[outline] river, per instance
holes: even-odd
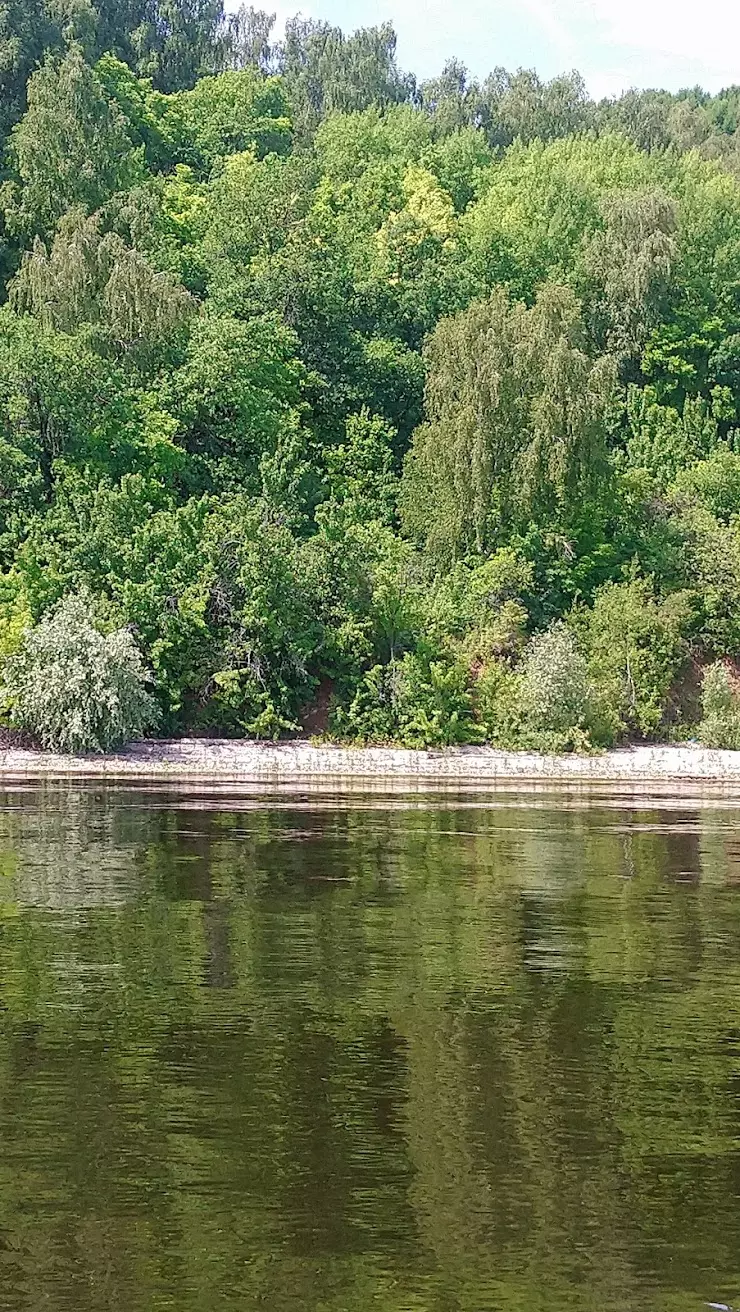
[[[740,801],[523,790],[408,796],[236,795],[52,783],[6,787],[0,794],[0,1309],[4,1312],[300,1312],[610,1312],[700,1312],[705,1302],[740,1303]]]

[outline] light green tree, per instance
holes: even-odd
[[[583,327],[578,302],[568,288],[547,284],[531,309],[499,290],[458,315],[440,322],[428,344],[427,421],[416,431],[405,470],[402,503],[406,525],[436,553],[448,558],[472,549],[481,551],[501,532],[525,516],[557,513],[588,492],[604,468],[606,451],[606,420],[614,397],[615,367],[609,356],[593,360],[585,353]]]
[[[259,158],[271,153],[287,154],[291,141],[291,114],[284,83],[277,77],[264,78],[251,69],[224,72],[218,76],[201,78],[192,90],[182,93],[176,98],[173,111],[178,115],[181,135],[180,151],[186,162],[193,161],[207,174],[220,159],[246,151],[254,151]]]

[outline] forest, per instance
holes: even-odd
[[[689,740],[740,748],[740,90],[633,91],[596,103],[576,72],[544,83],[533,71],[497,69],[478,82],[453,58],[431,82],[401,71],[390,26],[347,33],[296,17],[276,41],[272,16],[250,8],[226,15],[220,0],[8,0],[0,6],[0,131],[3,137],[0,243],[0,652],[4,721],[74,748],[144,732],[269,737],[301,733],[420,747],[464,743],[584,751],[627,740]],[[97,681],[110,704],[104,733],[99,708],[81,714],[82,692]]]

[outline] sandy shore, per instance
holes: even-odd
[[[366,780],[375,787],[404,782],[420,784],[480,784],[510,781],[633,783],[644,781],[705,781],[740,787],[740,752],[720,751],[691,746],[643,746],[620,749],[593,756],[548,756],[531,753],[504,752],[482,747],[454,748],[437,751],[419,751],[385,748],[361,749],[297,741],[274,744],[227,740],[187,739],[175,741],[147,741],[106,756],[67,757],[15,749],[0,751],[0,778],[86,778],[170,780],[276,784],[305,780],[313,785]]]

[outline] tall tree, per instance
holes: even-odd
[[[158,89],[169,92],[192,87],[200,76],[219,72],[226,64],[226,26],[222,0],[95,0],[99,15],[98,48],[102,51],[111,50],[134,68],[139,75],[151,78]]]
[[[506,146],[516,139],[527,141],[538,139],[545,141],[577,134],[589,126],[590,104],[583,77],[575,71],[543,83],[534,71],[521,69],[514,76],[499,67],[487,79],[482,90],[489,136],[493,144]]]
[[[419,98],[424,111],[431,115],[436,133],[443,136],[467,126],[478,126],[487,121],[487,105],[476,82],[470,81],[466,67],[458,59],[452,59],[445,64],[441,74],[437,77],[423,82],[419,90]]]
[[[551,284],[544,286],[531,310],[501,289],[457,315],[440,321],[427,347],[426,422],[416,431],[407,462],[402,499],[406,525],[438,555],[449,558],[472,549],[482,551],[514,524],[531,517],[551,520],[590,490],[606,464],[605,421],[613,398],[616,375],[613,361],[607,356],[592,361],[584,351],[584,331],[577,300],[568,288]]]
[[[228,17],[226,39],[226,61],[228,66],[237,69],[253,67],[264,73],[271,72],[274,52],[271,39],[277,16],[241,3],[238,11]]]
[[[89,0],[4,0],[0,5],[0,136],[4,137],[25,110],[27,81],[47,50],[60,50],[65,42],[78,41],[87,49],[93,49],[98,15]]]
[[[323,116],[335,110],[348,111],[362,110],[373,104],[381,107],[407,100],[413,88],[413,80],[400,73],[396,61],[396,36],[391,24],[359,30],[349,37],[327,23],[297,17],[288,21],[284,42],[277,48],[277,67],[286,79],[295,109],[296,125],[301,135],[310,136]]]
[[[117,106],[109,101],[97,76],[86,62],[81,48],[74,44],[63,57],[51,54],[31,78],[28,87],[28,109],[12,133],[10,154],[19,182],[10,211],[11,222],[22,229],[39,232],[52,231],[65,210],[77,205],[90,214],[115,192],[130,187],[143,176],[143,156],[133,148],[125,120]]]

